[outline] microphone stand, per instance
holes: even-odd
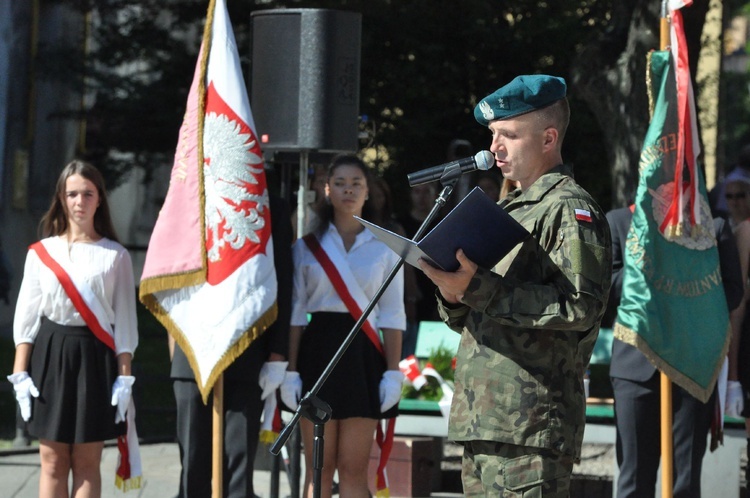
[[[314,426],[313,433],[313,498],[321,497],[321,480],[323,464],[324,446],[324,425],[331,417],[332,410],[326,402],[316,396],[345,352],[356,337],[357,333],[360,329],[388,286],[404,263],[404,257],[400,256],[399,261],[395,264],[366,307],[335,354],[310,391],[303,396],[291,420],[282,430],[269,451],[274,455],[278,455],[300,418],[304,417],[312,422]],[[462,173],[461,168],[457,163],[447,167],[440,179],[443,189],[438,196],[431,210],[415,234],[413,240],[420,240],[440,210],[445,205]]]

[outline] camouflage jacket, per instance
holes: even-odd
[[[585,403],[582,378],[592,352],[608,297],[611,275],[611,238],[605,215],[587,192],[575,183],[568,167],[561,165],[546,173],[524,192],[516,191],[500,204],[530,232],[531,236],[515,248],[492,269],[479,268],[459,305],[449,305],[438,296],[440,316],[451,328],[461,333],[455,376],[455,391],[450,415],[449,438],[457,441],[489,440],[530,447],[549,448],[579,458],[585,422]]]

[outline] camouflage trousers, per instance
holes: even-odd
[[[465,441],[462,463],[462,478],[465,497],[546,498],[568,498],[570,489],[570,481],[574,462],[573,457],[545,449],[519,446],[491,441]]]

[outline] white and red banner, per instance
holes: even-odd
[[[262,154],[256,133],[234,36],[224,0],[211,0],[203,40],[180,132],[168,191],[149,243],[140,288],[140,299],[165,326],[188,357],[205,401],[218,376],[276,319],[276,280],[273,257],[269,200]]]

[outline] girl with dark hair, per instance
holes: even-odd
[[[78,160],[74,160],[65,167],[57,181],[56,188],[56,193],[48,210],[42,218],[40,224],[40,237],[60,236],[66,233],[70,224],[65,202],[66,196],[66,185],[69,178],[74,175],[78,175],[92,184],[98,195],[98,203],[94,213],[93,222],[93,228],[96,233],[113,241],[119,242],[112,224],[108,203],[105,192],[104,180],[100,172],[92,164]]]
[[[294,275],[292,320],[290,333],[289,370],[281,387],[282,402],[295,410],[303,390],[310,390],[346,338],[361,313],[398,260],[397,256],[358,222],[353,216],[363,217],[370,184],[368,168],[355,155],[336,156],[329,168],[326,189],[327,205],[320,213],[320,222],[314,232],[297,241],[293,247]],[[334,472],[338,471],[340,495],[355,498],[369,496],[367,479],[370,451],[379,419],[396,417],[403,378],[398,366],[401,349],[401,335],[405,325],[403,301],[403,272],[399,271],[317,395],[332,407],[332,418],[326,425],[326,440],[321,482],[323,497],[331,496]],[[302,418],[301,425],[306,461],[305,497],[312,495],[313,449],[313,423]]]
[[[51,205],[39,224],[42,240],[31,246],[27,256],[14,319],[15,360],[12,374],[8,378],[13,384],[23,419],[29,422],[28,432],[39,439],[41,464],[39,497],[101,497],[100,461],[105,440],[123,435],[126,430],[125,420],[134,379],[131,374],[131,359],[138,342],[133,271],[129,254],[118,242],[111,222],[102,175],[89,163],[75,160],[68,164],[61,173]],[[72,493],[68,492],[68,478],[72,471]]]

